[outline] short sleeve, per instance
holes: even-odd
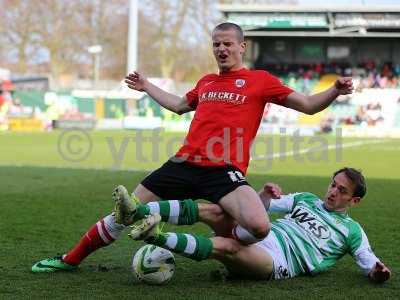
[[[213,78],[212,78],[214,74],[210,74],[206,75],[199,80],[196,85],[193,89],[186,93],[186,97],[188,102],[188,105],[194,109],[196,109],[197,106],[199,102],[199,97],[200,89],[205,85],[211,81],[209,80],[213,80]]]
[[[274,103],[279,104],[286,100],[287,96],[293,92],[294,92],[292,89],[286,86],[276,77],[266,72],[264,77],[263,92],[263,98],[266,102],[270,102]]]
[[[200,80],[193,89],[186,93],[186,97],[188,102],[188,105],[194,109],[197,107],[198,103],[198,96],[199,92]]]

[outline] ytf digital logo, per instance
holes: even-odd
[[[298,224],[307,231],[311,233],[316,237],[319,239],[329,239],[331,234],[328,228],[317,219],[312,213],[308,211],[303,207],[300,207],[295,210],[292,213],[290,217],[291,218],[295,220],[297,224]]]

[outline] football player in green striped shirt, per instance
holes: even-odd
[[[366,276],[375,282],[384,282],[390,278],[391,272],[375,255],[372,251],[365,233],[360,225],[346,213],[349,208],[359,203],[366,193],[366,186],[364,177],[360,172],[352,168],[343,168],[334,173],[326,194],[323,200],[311,193],[298,193],[282,195],[279,185],[269,183],[258,193],[269,212],[278,212],[286,214],[284,218],[272,222],[272,230],[264,240],[255,244],[243,245],[233,238],[219,236],[208,238],[192,234],[171,233],[164,233],[159,230],[158,223],[166,218],[170,212],[161,208],[156,204],[148,203],[152,208],[151,214],[137,227],[130,234],[135,240],[143,239],[148,243],[160,246],[198,261],[211,258],[221,261],[226,267],[230,274],[260,279],[281,279],[294,277],[300,275],[314,275],[327,270],[346,254],[350,254]],[[227,235],[225,229],[233,227],[223,212],[216,204],[198,204],[198,210],[199,220],[207,223],[213,227],[218,235]],[[181,210],[181,217],[186,213]]]

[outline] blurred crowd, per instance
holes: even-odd
[[[19,99],[14,99],[12,96],[14,88],[12,82],[9,80],[1,80],[0,83],[0,130],[6,130],[8,127],[8,117],[12,114],[24,109]]]
[[[310,64],[306,65],[292,64],[279,64],[266,66],[266,69],[270,72],[280,77],[288,85],[299,91],[307,94],[311,93],[313,88],[315,85],[323,75],[332,74],[336,74],[342,76],[349,76],[353,77],[357,91],[360,91],[364,88],[400,88],[400,64],[385,63],[378,67],[374,61],[368,61],[355,66],[351,66],[347,64],[329,63],[331,64]]]
[[[400,96],[400,64],[385,63],[378,67],[374,61],[367,61],[356,66],[352,66],[345,64],[338,64],[334,63],[328,64],[292,65],[282,64],[267,66],[267,70],[281,78],[284,83],[298,91],[308,94],[313,93],[316,86],[325,75],[335,74],[341,76],[352,76],[355,88],[355,93],[363,93],[363,89],[390,89],[399,90]],[[321,132],[330,132],[334,126],[348,125],[369,126],[379,126],[385,123],[386,116],[383,112],[382,101],[384,96],[377,97],[375,96],[367,97],[361,101],[354,101],[354,94],[350,96],[340,96],[324,113],[320,123]],[[278,123],[282,121],[281,119],[287,120],[292,119],[293,123],[296,118],[292,117],[288,113],[275,109],[274,113],[269,113],[265,115],[265,121],[269,123]],[[397,107],[390,113],[400,115],[400,97]]]
[[[23,105],[23,101],[16,95],[15,91],[15,87],[10,80],[0,80],[0,131],[4,131],[10,129],[10,124],[12,120],[36,120],[40,121],[43,125],[43,129],[49,130],[53,128],[53,120],[58,119],[58,109],[55,103],[49,103],[44,98],[44,102],[46,106],[46,111],[41,111],[40,107],[28,105]]]
[[[281,78],[284,83],[298,91],[308,94],[313,93],[316,85],[324,80],[324,75],[352,76],[354,82],[356,95],[366,89],[389,89],[400,90],[400,64],[386,63],[378,67],[372,60],[353,67],[343,64],[337,64],[289,65],[281,64],[265,66],[267,70]],[[43,119],[47,129],[51,129],[54,120],[62,119],[71,120],[82,120],[87,118],[77,107],[60,109],[60,101],[55,93],[47,93],[44,100],[45,108],[43,112],[38,108],[22,105],[27,102],[21,101],[14,92],[15,88],[10,80],[0,80],[0,130],[6,130],[8,118],[38,118]],[[359,101],[354,101],[354,95],[340,97],[334,102],[321,119],[321,131],[328,132],[336,125],[358,125],[377,126],[383,123],[387,117],[383,112],[381,98],[383,97],[380,91],[378,96],[368,97]],[[269,123],[276,124],[287,122],[294,124],[298,122],[296,114],[292,116],[288,110],[275,108],[268,113],[268,107],[263,121]],[[117,117],[123,113],[111,106],[110,111]],[[400,112],[400,98],[396,110]]]
[[[356,108],[355,113],[351,115],[343,115],[339,113],[334,114],[331,110],[323,116],[321,120],[320,126],[322,132],[328,132],[332,131],[334,125],[348,125],[371,126],[378,126],[383,124],[384,120],[384,116],[382,110],[382,105],[378,102],[373,101],[364,105],[357,105]],[[338,103],[332,105],[340,105],[349,106],[349,103]],[[346,109],[346,107],[343,108]]]

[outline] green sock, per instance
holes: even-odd
[[[154,202],[150,202],[146,204],[139,204],[137,207],[137,211],[135,217],[135,221],[142,219],[147,215],[158,213],[161,215],[163,222],[167,222],[172,224],[183,225],[190,225],[198,222],[199,217],[198,204],[191,199],[181,200],[182,201],[175,200]]]
[[[144,218],[146,217],[144,216],[150,215],[150,209],[148,205],[146,204],[138,204],[136,210],[137,208],[134,218],[135,221],[140,220]]]
[[[187,200],[179,201],[180,209],[179,214],[178,225],[191,225],[199,221],[199,213],[198,204],[194,201],[190,199],[185,199]]]
[[[211,239],[202,236],[189,234],[175,233],[170,232],[168,233],[162,233],[150,238],[146,242],[169,250],[175,253],[177,253],[189,258],[197,261],[201,261],[209,258],[213,248],[213,245]]]

